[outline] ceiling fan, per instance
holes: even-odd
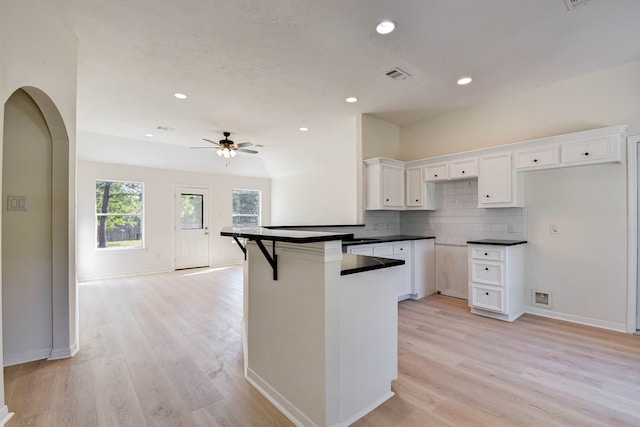
[[[232,140],[228,139],[231,134],[230,132],[222,132],[225,138],[220,140],[217,142],[204,138],[202,139],[214,145],[213,147],[191,147],[197,149],[210,149],[217,148],[216,153],[221,157],[229,159],[236,156],[238,152],[243,152],[257,155],[258,151],[253,150],[242,147],[246,147],[254,145],[250,142],[245,142],[237,144]]]

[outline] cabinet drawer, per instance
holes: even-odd
[[[478,308],[499,312],[504,312],[504,302],[502,289],[494,289],[494,288],[472,285],[471,298],[472,298],[471,305]]]
[[[439,163],[441,164],[436,164],[425,166],[424,171],[424,177],[426,181],[434,181],[447,180],[449,177],[448,163]]]
[[[547,146],[543,147],[537,147],[531,150],[517,151],[515,153],[515,161],[514,167],[517,169],[525,169],[545,167],[556,165],[559,163],[559,151],[558,146]]]
[[[450,163],[450,169],[449,178],[454,179],[476,177],[478,176],[478,162],[477,158],[473,158],[469,159],[453,160]]]
[[[619,161],[619,151],[615,141],[610,138],[600,138],[584,142],[566,143],[561,146],[561,159],[563,164],[581,164],[608,161]]]
[[[482,259],[494,261],[504,261],[505,248],[485,248],[471,247],[471,254],[472,258],[477,259]]]
[[[402,244],[394,244],[393,247],[393,254],[396,255],[409,254],[410,252],[409,244],[405,243],[400,243]]]
[[[494,263],[472,262],[472,282],[487,284],[498,286],[502,286],[503,284],[504,269],[503,264]]]

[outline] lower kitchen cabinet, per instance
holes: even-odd
[[[389,241],[389,242],[347,246],[346,251],[353,254],[372,256],[395,259],[401,259],[405,261],[405,265],[401,267],[402,271],[401,277],[397,285],[398,300],[413,299],[419,299],[435,292],[435,258],[434,239],[419,239],[415,240]]]
[[[472,313],[507,321],[512,321],[518,318],[524,311],[524,252],[525,248],[524,241],[487,241],[468,242],[469,302]],[[493,242],[488,244],[481,242]]]

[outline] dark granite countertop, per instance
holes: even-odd
[[[521,244],[525,244],[528,242],[525,240],[511,240],[489,239],[481,239],[477,240],[467,241],[467,244],[482,244],[487,245],[508,246],[512,246]]]
[[[403,235],[392,235],[390,236],[381,236],[362,238],[345,239],[342,243],[343,246],[359,245],[400,241],[420,240],[427,239],[435,239],[434,236]]]
[[[341,276],[358,273],[366,271],[381,269],[405,264],[404,260],[384,258],[351,254],[345,253],[343,255],[341,267]]]
[[[291,230],[272,230],[260,227],[256,228],[242,228],[224,227],[220,233],[221,236],[225,236],[239,238],[246,238],[250,240],[259,240],[280,242],[301,243],[299,244],[308,243],[352,239],[354,233],[319,232]]]
[[[309,228],[340,228],[361,227],[365,227],[365,224],[338,224],[336,225],[276,225],[262,226],[263,228],[272,229],[283,229],[300,230],[304,231]]]

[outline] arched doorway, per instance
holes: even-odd
[[[36,88],[26,87],[13,93],[4,107],[2,193],[2,305],[4,366],[45,358],[52,359],[71,356],[77,349],[75,342],[75,287],[69,285],[69,141],[61,116],[48,96]]]

